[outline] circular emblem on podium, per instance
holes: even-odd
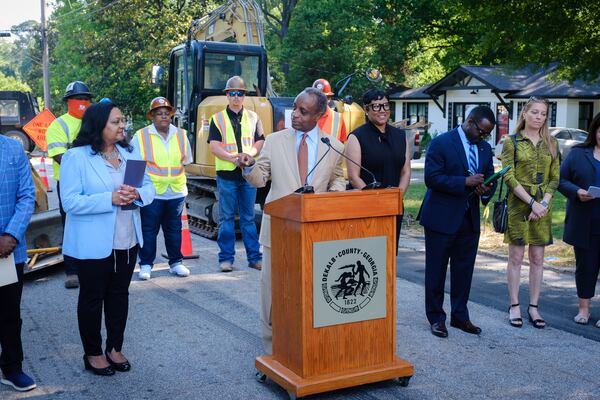
[[[324,299],[333,310],[341,314],[352,314],[358,312],[370,303],[377,291],[379,279],[379,269],[373,257],[365,250],[358,248],[347,248],[338,251],[329,261],[323,272],[321,288]]]

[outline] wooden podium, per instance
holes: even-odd
[[[316,194],[292,194],[267,204],[264,211],[271,216],[273,354],[256,357],[256,368],[285,389],[292,399],[318,393],[370,383],[398,378],[404,387],[415,371],[411,363],[396,356],[396,232],[396,215],[402,213],[402,196],[398,188],[366,191],[331,192]],[[378,255],[386,264],[379,267],[380,282],[385,278],[383,307],[384,313],[380,318],[315,327],[313,301],[315,293],[313,279],[313,251],[315,243],[348,240],[346,239],[377,238],[383,242],[385,255]],[[362,303],[369,293],[358,293],[354,292]],[[377,270],[370,272],[372,287]],[[328,297],[339,303],[338,297],[333,294]]]

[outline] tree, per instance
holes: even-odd
[[[67,84],[74,80],[83,80],[98,97],[108,97],[121,107],[125,113],[134,117],[136,127],[144,124],[145,112],[151,99],[161,93],[149,83],[150,72],[153,64],[167,65],[169,50],[185,41],[189,24],[193,17],[205,14],[214,4],[208,1],[166,0],[131,0],[127,1],[103,0],[92,2],[59,0],[51,19],[57,38],[57,44],[53,53],[51,67],[51,84],[54,97],[59,98]]]

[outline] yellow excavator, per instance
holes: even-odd
[[[171,50],[169,58],[167,90],[167,97],[176,110],[174,124],[187,130],[194,155],[194,162],[187,167],[189,194],[186,201],[191,232],[216,240],[218,216],[218,199],[216,195],[215,162],[207,143],[211,116],[226,107],[227,101],[223,91],[227,79],[234,75],[242,76],[249,90],[244,102],[244,107],[256,112],[261,119],[266,134],[289,127],[291,123],[292,98],[277,96],[272,89],[264,40],[262,11],[254,0],[231,0],[206,15],[191,22],[186,42]],[[341,113],[349,131],[365,122],[365,113],[361,107],[348,99],[334,101],[337,111]],[[152,78],[157,84],[165,73],[160,66],[154,66]],[[257,203],[263,205],[269,187],[258,191]],[[338,99],[354,73],[339,82]],[[381,76],[374,69],[367,72],[367,79],[378,80]]]

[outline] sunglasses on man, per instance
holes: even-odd
[[[228,94],[231,97],[243,97],[245,96],[245,92],[243,91],[229,91]]]

